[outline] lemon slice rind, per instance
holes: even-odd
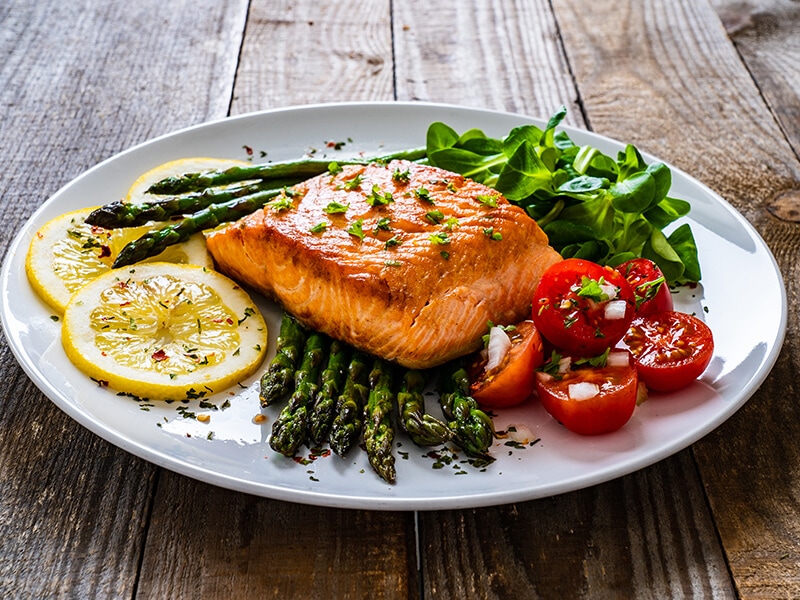
[[[138,398],[157,400],[181,400],[210,396],[246,379],[258,370],[265,356],[267,344],[267,325],[249,295],[234,281],[215,271],[197,266],[155,262],[132,266],[99,275],[74,293],[65,311],[62,326],[62,342],[66,355],[77,368],[99,384]]]
[[[190,157],[168,161],[145,172],[136,179],[127,192],[124,201],[135,203],[149,200],[160,197],[147,194],[147,189],[155,183],[169,177],[173,177],[210,170],[224,169],[236,166],[250,166],[251,163],[235,159],[203,157]]]
[[[87,225],[84,221],[93,208],[85,208],[60,215],[45,223],[32,237],[26,257],[25,266],[28,279],[37,295],[59,314],[63,313],[72,293],[95,277],[110,270],[113,260],[125,245],[156,226],[146,226],[108,230]],[[205,245],[205,237],[199,232],[183,243],[171,246],[159,255],[147,260],[193,264],[210,268],[213,263]]]

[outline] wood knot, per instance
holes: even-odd
[[[776,217],[787,222],[800,222],[800,190],[795,189],[782,192],[773,198],[767,206],[768,211]]]

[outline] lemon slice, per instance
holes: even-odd
[[[95,277],[110,270],[113,261],[125,245],[153,228],[148,225],[139,227],[108,230],[86,224],[84,220],[93,209],[89,208],[64,214],[49,221],[33,235],[26,257],[26,272],[33,289],[48,305],[59,313],[63,313],[70,296],[83,285]],[[206,249],[204,236],[200,232],[184,243],[171,246],[159,255],[147,260],[192,264],[208,267],[212,266],[212,260]]]
[[[155,262],[118,269],[98,276],[75,292],[65,310],[62,327],[62,343],[67,356],[81,371],[100,384],[137,397],[158,400],[179,400],[204,396],[219,392],[253,374],[263,361],[267,345],[267,327],[261,314],[247,293],[236,283],[218,272],[197,266]]]
[[[161,197],[146,193],[147,189],[155,183],[165,178],[210,170],[224,169],[235,166],[250,166],[251,163],[239,160],[202,157],[194,157],[190,158],[183,158],[166,162],[149,170],[136,179],[128,191],[124,201],[138,203]]]

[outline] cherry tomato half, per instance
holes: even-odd
[[[609,365],[602,367],[581,366],[556,376],[540,371],[536,375],[536,388],[539,399],[546,411],[571,431],[584,435],[595,435],[615,431],[628,422],[636,406],[638,382],[637,374],[628,351],[617,349],[610,352]]]
[[[641,315],[673,310],[673,302],[670,290],[662,271],[652,260],[645,258],[635,258],[619,265],[617,269],[626,279],[634,291],[637,309],[636,314]]]
[[[499,408],[519,404],[533,393],[534,386],[535,370],[543,363],[543,341],[532,321],[523,321],[507,332],[511,345],[501,363],[490,371],[486,372],[487,358],[479,353],[473,360],[468,368],[471,384],[470,388],[471,394],[481,407],[490,408]]]
[[[712,332],[706,324],[695,316],[675,311],[667,311],[634,318],[624,340],[633,355],[640,378],[649,389],[660,391],[674,391],[687,385],[699,377],[707,367],[712,357],[714,346]]]
[[[573,258],[560,261],[546,270],[539,281],[534,295],[532,317],[535,324],[543,336],[554,345],[569,354],[580,356],[595,356],[614,346],[626,332],[635,312],[635,301],[632,289],[621,273],[610,267],[604,267],[586,260]]]

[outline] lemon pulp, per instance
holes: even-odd
[[[180,399],[217,392],[256,372],[266,352],[267,328],[262,316],[247,294],[235,282],[212,270],[193,266],[164,263],[150,263],[103,274],[76,291],[67,307],[63,322],[62,339],[67,355],[76,366],[98,382],[123,392],[154,399]]]
[[[149,225],[130,228],[106,229],[86,224],[85,219],[93,209],[86,208],[61,215],[47,222],[33,237],[26,258],[26,272],[33,288],[44,301],[58,312],[62,313],[72,293],[95,277],[110,270],[114,260],[124,246],[152,229]],[[199,233],[183,243],[171,246],[159,255],[147,260],[194,264],[211,267],[212,261],[205,247],[204,237]]]

